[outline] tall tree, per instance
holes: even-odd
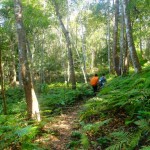
[[[54,0],[52,0],[56,13],[57,16],[60,24],[61,28],[66,40],[68,52],[69,65],[70,73],[70,78],[72,85],[72,89],[76,89],[76,81],[75,76],[74,65],[72,53],[72,49],[71,42],[69,34],[69,31],[66,29],[64,24],[62,20],[62,17],[59,11],[58,3]]]
[[[135,47],[132,33],[132,28],[130,19],[130,15],[129,11],[130,13],[128,6],[129,3],[128,0],[123,0],[124,15],[125,17],[126,33],[127,35],[128,47],[129,49],[132,62],[135,72],[136,73],[140,72],[141,70],[142,69],[140,64],[139,61]]]
[[[119,67],[119,71],[121,75],[125,72],[123,72],[124,68],[123,70],[124,66],[123,62],[124,60],[125,47],[125,43],[124,40],[125,42],[124,38],[125,40],[124,36],[124,13],[123,9],[122,0],[120,2],[121,14],[120,25],[121,23],[120,36],[120,52]]]
[[[16,66],[15,59],[16,55],[15,57],[15,52],[14,45],[15,45],[13,40],[14,39],[10,37],[9,43],[10,42],[11,56],[11,62],[12,62],[9,67],[10,67],[10,83],[12,86],[16,86],[17,82],[16,81],[17,76],[16,73],[16,69],[15,64]]]
[[[108,54],[108,61],[109,73],[113,72],[112,71],[112,67],[111,62],[112,64],[111,59],[111,55],[110,42],[110,0],[107,0],[108,5],[107,16],[107,40]]]
[[[115,16],[114,20],[115,18],[114,27],[114,31],[113,46],[113,63],[114,71],[118,74],[116,75],[120,75],[119,68],[119,57],[117,53],[117,49],[118,37],[118,25],[119,11],[119,0],[116,0],[115,3]]]
[[[37,119],[35,120],[40,121],[40,116],[38,103],[34,89],[30,72],[30,70],[27,55],[27,51],[26,36],[23,24],[22,10],[22,6],[20,0],[14,0],[14,9],[16,22],[16,26],[18,38],[18,44],[19,54],[19,58],[21,70],[21,72],[23,83],[25,93],[26,101],[27,105],[28,119]]]
[[[5,94],[4,80],[3,68],[2,63],[2,48],[0,45],[0,76],[1,88],[1,92],[3,103],[3,110],[5,116],[7,113],[7,108]],[[2,46],[2,42],[1,40],[1,44]]]

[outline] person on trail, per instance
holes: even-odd
[[[94,93],[98,92],[97,91],[98,81],[98,75],[96,73],[90,80],[90,84],[93,88]]]
[[[99,84],[100,88],[102,88],[106,82],[105,74],[102,74],[102,75],[99,80]]]

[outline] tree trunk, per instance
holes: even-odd
[[[91,48],[91,63],[90,68],[92,71],[93,74],[94,72],[95,60],[96,52],[94,48]]]
[[[82,40],[82,49],[83,63],[82,72],[83,72],[85,83],[87,83],[87,75],[86,71],[87,73],[86,68],[86,38],[85,34],[83,30],[83,24],[82,26],[82,38],[81,36]]]
[[[107,25],[107,40],[108,54],[108,61],[109,73],[113,72],[112,71],[111,60],[111,55],[110,42],[110,0],[108,0],[107,4],[108,2],[108,12],[107,16],[108,14]]]
[[[115,3],[115,15],[114,30],[114,36],[113,41],[114,39],[113,44],[113,63],[114,71],[118,74],[116,75],[120,75],[119,68],[119,58],[117,53],[117,49],[118,37],[118,25],[119,11],[119,0],[116,0]]]
[[[55,8],[56,14],[60,23],[60,25],[62,29],[62,31],[65,37],[67,45],[68,52],[69,66],[70,74],[70,78],[72,85],[72,89],[76,89],[76,81],[75,76],[74,65],[72,53],[71,43],[69,33],[65,27],[63,22],[62,19],[61,14],[60,16],[58,5],[55,0],[52,0]]]
[[[25,94],[27,106],[28,119],[37,119],[35,120],[40,121],[40,115],[39,111],[38,102],[35,93],[31,77],[29,65],[27,57],[27,54],[26,37],[23,25],[22,16],[22,7],[20,1],[21,0],[14,0],[14,9],[16,22],[16,26],[18,38],[18,42],[19,56],[19,60],[20,64],[21,72],[23,83]]]
[[[132,30],[132,28],[130,18],[130,14],[128,8],[127,9],[128,4],[127,0],[123,0],[124,15],[125,17],[126,30],[128,45],[129,49],[132,62],[135,72],[136,73],[140,72],[142,69],[140,64],[139,61],[135,47],[133,39]]]
[[[45,55],[44,57],[44,52],[45,46],[44,48],[45,42],[45,34],[43,29],[42,42],[42,49],[40,50],[41,52],[40,51],[41,55],[41,62],[40,75],[42,85],[44,82],[45,84],[45,80],[44,67],[44,59]]]
[[[126,35],[125,41],[124,45],[125,44],[124,60],[123,64],[124,66],[123,74],[128,74],[129,70],[129,57],[130,59],[129,54],[128,45],[127,41],[127,37]]]
[[[2,55],[1,51],[2,51],[0,47],[0,76],[1,88],[1,92],[3,104],[3,111],[5,116],[7,113],[7,107],[6,102],[5,93],[4,80],[3,70],[2,61]]]
[[[85,72],[86,71],[86,66],[84,67],[85,64],[84,65],[82,59],[79,54],[79,56],[78,45],[77,45],[77,29],[76,29],[76,40],[75,40],[76,42],[75,43],[73,42],[74,40],[72,40],[72,43],[75,50],[76,50],[76,54],[77,54],[80,64],[80,67],[82,72],[83,73],[84,81],[85,81],[85,83],[87,83],[87,73]],[[77,27],[76,27],[77,28]],[[72,36],[72,35],[71,36]]]
[[[121,7],[121,23],[120,21],[121,25],[120,38],[120,55],[119,68],[120,74],[123,75],[123,70],[124,66],[123,63],[125,50],[125,46],[123,45],[125,45],[124,40],[124,14],[123,9],[122,0],[119,2],[121,2],[120,7],[121,5],[120,9]]]
[[[16,84],[16,73],[15,60],[14,48],[14,44],[12,40],[10,40],[11,56],[11,60],[12,62],[10,66],[10,76],[9,74],[10,78],[9,76],[10,80],[10,85],[15,86],[16,86],[17,82]]]
[[[143,57],[143,53],[142,42],[142,32],[141,19],[140,22],[140,38],[139,36],[140,40],[139,38],[140,42],[139,40],[140,44],[139,42],[140,46],[140,52],[142,57]]]

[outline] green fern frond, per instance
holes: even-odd
[[[114,132],[109,135],[117,140],[125,140],[126,138],[126,142],[127,141],[130,135],[128,132],[118,131],[120,132]]]
[[[131,134],[127,132],[119,131],[118,132],[114,132],[110,134],[110,138],[111,137],[113,141],[112,140],[113,145],[112,143],[108,148],[107,146],[106,150],[122,150],[122,148],[126,148],[129,142],[129,140],[131,136]]]
[[[108,150],[121,150],[125,147],[124,146],[125,141],[120,141],[119,143],[119,141],[113,145],[110,146],[105,149]]]
[[[141,147],[143,148],[139,150],[150,150],[150,146],[145,146],[143,147]]]
[[[141,78],[137,79],[134,83],[132,87],[137,87],[142,84],[144,85],[144,84],[146,80],[145,78]]]
[[[150,128],[148,120],[144,119],[140,119],[142,120],[135,121],[134,123],[139,126],[140,129],[150,131]]]
[[[16,134],[21,138],[25,138],[26,140],[34,138],[37,133],[38,132],[37,127],[34,127],[30,125],[31,126],[27,126],[23,128],[16,131],[15,134]]]
[[[131,149],[135,148],[138,144],[141,138],[142,130],[139,131],[131,136],[129,140],[129,148]]]
[[[150,80],[146,80],[145,84],[145,88],[150,88]]]
[[[81,139],[81,143],[83,147],[83,148],[87,150],[88,149],[90,145],[88,137],[86,134],[82,134]]]
[[[101,126],[108,124],[111,120],[112,119],[109,119],[102,121],[94,123],[95,124],[87,124],[87,125],[83,127],[84,132],[92,131],[97,132]]]

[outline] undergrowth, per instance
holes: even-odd
[[[150,89],[149,91],[150,85],[150,68],[146,68],[146,70],[139,74],[130,75],[122,77],[117,77],[110,80],[108,78],[108,82],[104,88],[99,92],[98,92],[97,96],[92,98],[87,101],[80,113],[80,128],[78,132],[82,135],[77,139],[78,145],[71,145],[70,143],[70,148],[74,149],[99,150],[149,150],[150,148]],[[71,143],[75,139],[72,139]]]
[[[39,98],[40,108],[41,106],[41,111],[43,116],[48,116],[54,114],[54,115],[57,114],[61,113],[61,110],[68,106],[72,106],[76,103],[85,99],[88,97],[91,97],[93,94],[93,92],[90,86],[82,84],[78,84],[78,86],[76,90],[73,90],[64,86],[61,84],[53,84],[49,85],[45,84],[41,86],[41,94]]]
[[[8,115],[2,115],[2,109],[0,106],[0,149],[31,150],[35,149],[38,150],[43,150],[39,142],[35,142],[36,138],[42,134],[42,129],[44,125],[58,114],[67,107],[72,107],[81,100],[89,99],[80,112],[79,117],[79,130],[72,131],[71,141],[67,145],[66,149],[103,150],[150,150],[150,89],[150,68],[146,68],[142,73],[121,77],[109,78],[107,83],[103,89],[94,97],[93,96],[92,88],[89,85],[79,84],[76,90],[72,90],[60,83],[48,85],[46,84],[39,85],[36,89],[41,113],[42,121],[39,123],[28,121],[26,119],[26,105],[23,90],[19,88],[10,88],[6,89],[6,95]],[[44,133],[46,135],[51,133]]]
[[[25,99],[23,90],[18,87],[14,88],[7,87],[6,91],[7,111],[7,115],[2,115],[3,111],[1,106],[0,109],[0,113],[1,111],[0,120],[0,149],[4,149],[5,150],[9,149],[16,150],[34,150],[32,149],[40,150],[45,149],[41,147],[39,142],[35,142],[36,138],[41,135],[43,131],[42,129],[45,124],[51,120],[51,117],[61,113],[61,110],[69,106],[73,106],[73,104],[85,99],[88,97],[92,96],[93,93],[91,88],[87,85],[82,84],[78,84],[76,90],[73,90],[67,87],[60,83],[56,84],[53,84],[49,85],[45,84],[39,85],[36,87],[37,91],[36,91],[39,103],[42,121],[39,123],[31,121],[26,120],[26,114],[27,116]]]

